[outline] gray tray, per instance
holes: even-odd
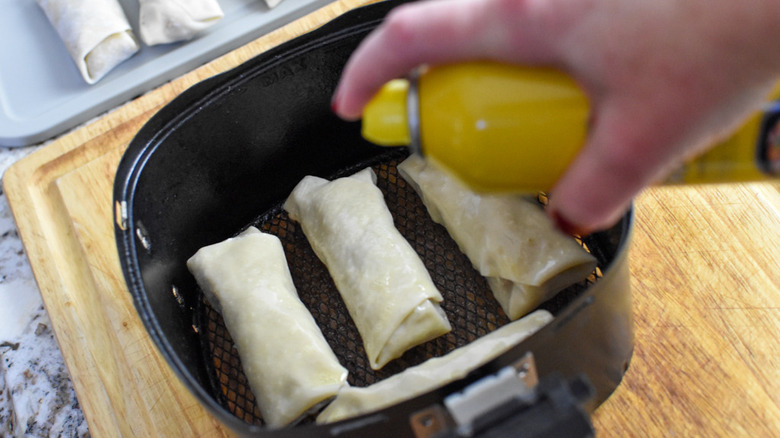
[[[286,0],[274,9],[269,9],[262,0],[218,0],[225,15],[223,19],[191,41],[150,47],[143,44],[138,53],[117,67],[95,84],[89,85],[83,80],[58,35],[34,0],[3,0],[0,15],[0,146],[23,146],[39,143],[66,131],[151,89],[323,6],[334,0]],[[138,37],[138,0],[120,0],[131,25]]]

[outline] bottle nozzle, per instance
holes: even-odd
[[[384,86],[380,90],[366,106],[363,113],[362,130],[363,137],[375,144],[383,146],[407,146],[412,142],[408,123],[407,106],[407,95],[409,88],[409,81],[402,79],[397,79],[389,82]]]

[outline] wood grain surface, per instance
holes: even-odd
[[[780,436],[780,271],[780,185],[767,183],[693,187],[660,187],[647,190],[637,199],[635,234],[629,254],[635,317],[636,345],[631,365],[620,387],[596,413],[594,422],[603,436],[638,436],[769,437]]]
[[[780,185],[769,183],[714,186],[650,188],[637,199],[635,228],[630,254],[636,337],[635,353],[622,385],[595,413],[593,420],[599,436],[780,436],[780,269]],[[280,43],[315,28],[347,10],[373,1],[341,0],[238,49],[124,105],[92,123],[61,138],[11,167],[4,176],[4,187],[78,397],[94,437],[135,436],[230,436],[229,432],[219,425],[178,381],[155,348],[137,316],[122,277],[113,236],[112,194],[113,176],[122,154],[137,131],[160,107],[197,82],[231,68]]]

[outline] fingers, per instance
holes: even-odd
[[[403,76],[419,65],[428,62],[434,63],[471,55],[466,50],[465,42],[469,37],[467,33],[472,27],[479,14],[471,12],[476,6],[474,1],[453,1],[457,6],[440,1],[434,1],[400,6],[391,12],[380,26],[366,38],[353,55],[345,67],[340,84],[335,93],[333,101],[334,110],[341,116],[348,119],[355,119],[360,117],[363,107],[383,84],[392,79]],[[448,40],[442,39],[445,34]]]
[[[433,0],[399,6],[388,15],[384,22],[363,41],[346,65],[333,99],[333,107],[337,114],[346,119],[359,118],[365,105],[386,81],[406,75],[417,66],[424,64],[437,64],[462,60],[487,59],[499,60],[523,56],[522,46],[531,47],[528,39],[516,34],[530,26],[522,26],[523,22],[537,22],[530,19],[533,12],[525,0]],[[549,53],[537,49],[536,53]]]
[[[767,57],[778,31],[776,25],[777,2],[755,1],[749,9],[737,3],[696,1],[618,2],[610,0],[431,0],[398,6],[361,44],[347,63],[333,98],[334,111],[343,118],[359,119],[364,106],[387,81],[406,74],[419,65],[474,60],[497,60],[523,65],[550,65],[571,73],[588,93],[595,119],[587,144],[552,190],[548,212],[564,228],[582,234],[612,226],[625,212],[634,196],[682,161],[682,157],[701,150],[707,141],[742,117],[756,96],[744,90],[763,80],[776,80],[780,57]]]
[[[561,229],[571,234],[584,235],[613,226],[626,213],[634,197],[645,187],[653,182],[664,170],[673,148],[658,147],[663,141],[658,134],[656,125],[627,120],[628,116],[620,115],[617,106],[615,112],[600,114],[587,143],[552,190],[547,212]]]
[[[658,88],[667,92],[654,94],[651,87],[646,93],[623,89],[621,94],[613,93],[592,105],[594,119],[588,140],[578,155],[552,189],[547,211],[562,230],[574,234],[583,235],[612,226],[626,213],[632,200],[643,188],[665,179],[687,159],[695,156],[738,128],[748,115],[758,109],[775,80],[753,87],[741,86],[729,91],[725,85],[699,88],[661,78],[657,75]],[[686,99],[676,99],[683,94]]]

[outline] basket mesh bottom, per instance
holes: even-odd
[[[264,231],[278,236],[282,242],[294,282],[301,300],[310,311],[339,360],[349,371],[348,383],[353,386],[367,386],[435,356],[441,356],[482,336],[509,322],[507,317],[493,296],[485,280],[472,266],[442,226],[432,221],[418,196],[397,172],[396,165],[401,159],[392,157],[372,166],[377,175],[377,185],[383,193],[397,228],[424,261],[433,281],[444,297],[442,305],[454,329],[448,334],[414,348],[376,372],[370,368],[360,336],[325,266],[314,253],[300,227],[279,207],[259,218],[253,225]],[[239,418],[251,424],[264,424],[242,369],[238,353],[219,313],[211,307],[201,294],[198,312],[201,340],[214,391],[220,404]],[[553,313],[584,291],[601,273],[598,269],[587,281],[569,288],[542,306]],[[312,417],[302,423],[312,422]]]

